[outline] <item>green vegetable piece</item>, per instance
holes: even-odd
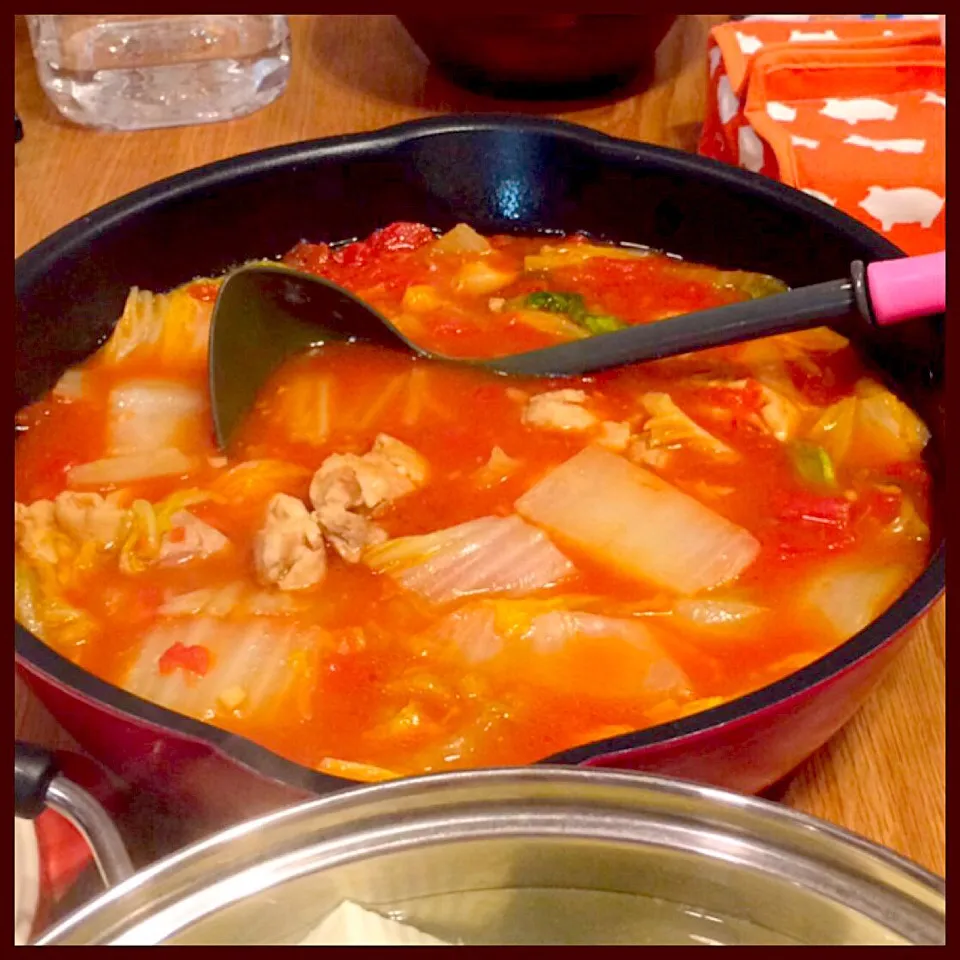
[[[586,310],[582,296],[578,294],[548,291],[540,291],[528,295],[525,302],[525,306],[532,309],[543,310],[549,312],[566,314],[575,321],[584,314]]]
[[[795,468],[804,481],[813,486],[834,488],[837,484],[835,469],[832,460],[825,449],[815,444],[801,442],[795,444],[792,452]]]
[[[531,309],[566,315],[570,320],[592,334],[607,333],[624,328],[625,324],[613,315],[587,313],[583,298],[580,294],[549,291],[541,291],[527,295],[524,301],[524,306]]]
[[[612,315],[592,314],[586,314],[580,322],[587,330],[593,334],[598,334],[607,333],[622,329],[626,326],[624,323],[616,317]]]
[[[758,299],[786,292],[789,288],[783,282],[776,278],[766,275],[745,273],[740,283],[736,284],[742,291],[748,294],[751,299]]]

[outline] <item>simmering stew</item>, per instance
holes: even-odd
[[[769,684],[829,652],[884,611],[919,574],[928,556],[929,476],[922,457],[929,431],[838,333],[822,328],[561,381],[507,378],[358,343],[331,344],[290,360],[273,374],[229,451],[214,448],[206,387],[207,332],[219,280],[201,278],[163,295],[133,289],[110,340],[16,419],[16,614],[22,625],[83,668],[149,701],[237,732],[300,764],[364,781],[464,766],[525,764],[562,749],[693,714]],[[390,317],[412,340],[461,358],[507,354],[785,289],[774,278],[698,265],[645,249],[596,243],[585,237],[483,237],[464,224],[441,236],[424,225],[397,223],[349,245],[299,244],[284,262],[346,286]]]

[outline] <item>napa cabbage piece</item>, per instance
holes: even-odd
[[[520,516],[548,531],[561,545],[568,542],[604,566],[624,576],[688,595],[734,580],[755,560],[761,547],[752,534],[713,511],[654,474],[601,447],[589,446],[550,472],[514,504]]]
[[[493,249],[489,241],[468,225],[464,223],[459,223],[433,243],[429,250],[441,253],[450,254],[479,254],[488,252]]]
[[[381,782],[400,778],[401,774],[384,768],[369,764],[325,757],[317,765],[316,769],[322,772],[341,777],[367,783]]]
[[[808,358],[807,354],[783,342],[781,337],[767,337],[724,348],[735,356],[738,363],[747,366],[753,379],[760,384],[770,388],[797,406],[801,413],[805,413],[809,405],[801,391],[796,387],[787,364],[787,359]]]
[[[402,310],[418,314],[427,313],[444,306],[446,302],[434,286],[427,284],[415,284],[407,287],[402,298],[401,305]]]
[[[522,671],[527,683],[570,695],[604,700],[635,699],[661,695],[687,696],[690,684],[685,672],[664,651],[653,628],[635,618],[619,618],[566,608],[567,598],[517,600],[473,600],[455,611],[431,629],[431,635],[456,647],[469,665],[491,663],[505,671]]]
[[[757,299],[785,292],[789,289],[787,285],[777,278],[764,274],[740,270],[721,270],[695,263],[690,263],[669,258],[666,262],[665,269],[672,276],[678,279],[685,279],[695,283],[702,283],[721,291],[734,291],[745,295],[750,299]]]
[[[157,379],[130,380],[115,387],[109,394],[107,434],[110,453],[120,455],[149,452],[162,448],[175,448],[186,451],[202,447],[205,436],[209,431],[206,399],[201,392],[176,381]]]
[[[229,467],[210,485],[210,490],[228,503],[249,505],[253,503],[261,506],[277,493],[296,495],[305,494],[312,474],[308,468],[292,462],[274,459],[257,459],[240,462]]]
[[[14,566],[15,580],[15,617],[19,623],[37,637],[62,652],[68,653],[88,642],[97,630],[97,624],[88,613],[72,605],[64,599],[55,571],[49,567],[32,564],[22,557],[15,556]]]
[[[495,604],[478,602],[468,604],[450,614],[430,631],[431,636],[452,644],[458,649],[468,664],[473,665],[486,662],[497,656],[503,648],[503,638],[498,630]]]
[[[857,383],[855,396],[845,398],[828,407],[810,430],[809,439],[825,448],[836,463],[847,462],[860,466],[880,466],[913,459],[920,455],[930,438],[930,432],[921,419],[904,403],[879,383],[864,378]]]
[[[122,687],[146,700],[199,720],[214,720],[225,713],[260,721],[281,717],[288,723],[312,718],[311,695],[315,680],[320,646],[325,635],[319,628],[303,628],[287,621],[261,617],[243,622],[203,616],[196,618],[161,621],[146,634],[136,660],[123,679]],[[200,674],[184,666],[161,667],[161,659],[176,646],[188,652],[196,647],[205,652],[206,670]]]
[[[840,351],[849,345],[849,341],[846,337],[827,327],[818,327],[777,335],[772,339],[784,349],[789,355],[794,356],[798,352],[819,352],[832,353]]]
[[[905,493],[901,493],[901,500],[900,509],[897,516],[887,527],[887,534],[920,542],[926,542],[930,536],[929,526],[920,514],[913,499]]]
[[[419,594],[432,603],[441,604],[474,594],[487,593],[519,595],[545,589],[563,580],[574,571],[573,564],[555,547],[544,533],[515,516],[503,518],[490,516],[481,518],[429,534],[398,538],[369,548],[362,559],[372,570],[389,575],[405,588]]]
[[[168,596],[157,612],[166,617],[192,617],[202,614],[209,617],[246,616],[277,616],[293,614],[297,609],[295,601],[289,594],[266,590],[251,591],[243,581],[233,581],[222,586],[208,587]]]
[[[429,635],[443,643],[455,646],[468,664],[473,665],[489,661],[500,654],[505,645],[521,641],[530,630],[536,617],[544,613],[563,608],[566,603],[574,601],[564,598],[541,598],[501,599],[474,599],[450,613],[429,630]]]
[[[41,602],[39,581],[36,573],[25,561],[15,557],[15,617],[20,624],[36,636],[42,639],[44,634],[44,629],[40,608]]]
[[[845,458],[851,444],[857,409],[856,397],[848,397],[827,407],[811,429],[809,435],[812,441],[822,446],[836,462]]]
[[[713,627],[721,627],[738,624],[753,618],[765,612],[765,608],[745,601],[701,599],[681,599],[676,602],[673,609],[676,616],[698,626]]]
[[[314,445],[323,445],[328,438],[332,427],[333,382],[327,377],[295,378],[276,399],[273,421],[281,435],[293,442]]]
[[[887,389],[875,381],[864,379],[857,384],[856,389],[858,402],[855,441],[858,447],[858,458],[861,462],[882,463],[912,459],[920,455],[930,438],[930,432],[924,423],[910,408]]]
[[[165,535],[173,528],[176,516],[189,506],[211,499],[211,493],[195,488],[175,492],[155,505],[142,499],[134,500],[128,511],[124,539],[120,549],[119,568],[125,574],[138,574],[158,560]]]
[[[154,358],[166,368],[177,366],[184,368],[201,367],[206,361],[209,327],[213,304],[199,300],[188,292],[189,284],[165,294],[155,294],[135,287],[130,290],[120,319],[111,336],[101,351],[101,355],[108,363],[118,363],[133,356]]]
[[[758,299],[786,292],[789,288],[783,281],[769,275],[744,271],[720,271],[715,273],[712,283],[717,287],[731,287],[745,294],[751,299]]]
[[[772,435],[780,442],[788,442],[794,437],[801,423],[803,412],[799,406],[782,393],[766,384],[759,384],[763,399],[763,405],[760,412],[761,419]]]
[[[739,453],[701,427],[679,408],[667,393],[649,392],[642,396],[641,401],[650,418],[644,424],[643,428],[648,448],[653,449],[663,448],[668,449],[686,446],[701,451],[718,460],[725,462],[734,462],[739,459]]]
[[[545,244],[537,254],[529,255],[524,258],[524,271],[529,272],[541,272],[580,264],[587,260],[595,258],[620,259],[636,259],[645,257],[650,255],[649,251],[642,249],[599,245],[583,243],[561,246]]]
[[[500,446],[494,446],[487,461],[473,473],[473,479],[478,486],[483,489],[492,488],[504,482],[516,473],[522,466],[521,461],[508,455]]]
[[[66,477],[68,486],[75,488],[88,487],[112,487],[163,476],[176,476],[185,477],[199,466],[198,458],[189,456],[172,446],[155,450],[101,459],[69,468]]]
[[[530,644],[535,655],[530,672],[536,683],[571,696],[585,696],[605,700],[635,700],[671,695],[685,698],[690,693],[690,682],[683,670],[666,653],[652,627],[635,619],[619,619],[576,611],[556,610],[536,616],[524,638]]]
[[[517,275],[516,271],[500,268],[483,260],[476,260],[464,264],[457,273],[453,282],[454,288],[461,292],[479,296],[488,295],[497,291],[508,285],[516,279]]]
[[[83,371],[76,368],[66,370],[57,382],[52,391],[54,396],[63,400],[78,400],[84,395],[85,379]]]
[[[808,616],[811,612],[821,618],[829,630],[835,642],[847,640],[866,627],[891,605],[908,582],[909,574],[904,566],[896,564],[872,566],[860,561],[845,560],[834,564],[825,571],[813,577],[800,593],[800,607]]]

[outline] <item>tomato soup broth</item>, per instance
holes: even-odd
[[[212,443],[205,383],[206,329],[218,282],[196,281],[163,297],[134,290],[111,341],[17,419],[17,618],[51,646],[100,677],[171,708],[245,735],[297,763],[366,780],[449,768],[527,763],[578,744],[676,719],[768,685],[829,651],[880,614],[919,574],[928,556],[928,477],[922,458],[927,428],[880,381],[843,338],[825,328],[562,381],[508,378],[364,344],[331,344],[288,361],[269,379],[226,457]],[[398,224],[350,246],[298,245],[285,260],[342,284],[374,304],[421,344],[454,356],[489,356],[529,349],[783,289],[772,278],[699,266],[647,251],[594,244],[582,237],[484,238],[463,225],[441,237],[422,225]]]

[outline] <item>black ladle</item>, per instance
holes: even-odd
[[[225,449],[266,379],[287,357],[332,341],[367,342],[403,349],[425,358],[482,368],[501,374],[531,377],[576,376],[618,366],[819,326],[826,320],[857,313],[869,324],[882,326],[945,310],[945,253],[851,265],[850,277],[809,286],[758,299],[745,301],[514,355],[480,359],[451,358],[425,349],[405,337],[387,318],[345,289],[327,280],[278,265],[252,265],[235,270],[222,283],[211,319],[208,364],[212,412],[218,444]]]

